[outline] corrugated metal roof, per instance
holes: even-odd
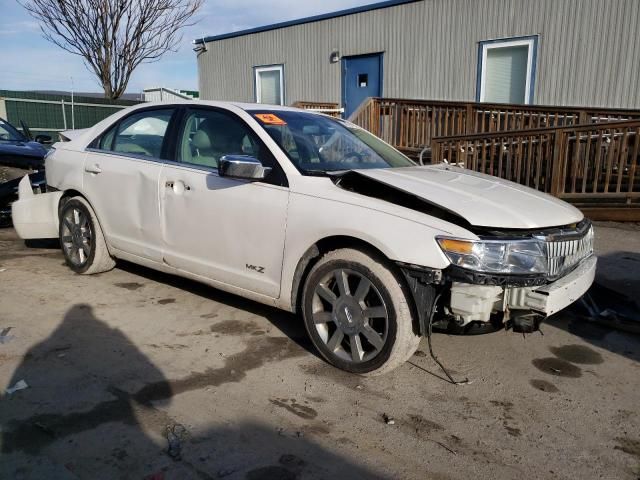
[[[258,33],[298,25],[336,18],[359,13],[382,9],[404,4],[417,2],[423,0],[388,0],[381,2],[362,6],[330,13],[307,17],[290,21],[273,24],[224,34],[197,39],[192,42],[195,44],[200,44]]]

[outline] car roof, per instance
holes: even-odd
[[[265,111],[301,111],[300,109],[292,107],[279,105],[273,105],[253,103],[222,101],[198,100],[181,100],[162,102],[147,102],[136,105],[136,108],[150,107],[168,105],[200,105],[216,107],[236,107],[246,111],[256,110]]]

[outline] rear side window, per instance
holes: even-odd
[[[164,140],[174,109],[160,109],[141,112],[127,117],[100,137],[97,143],[99,149],[126,154],[130,154],[152,158],[161,158]]]

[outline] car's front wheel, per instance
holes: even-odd
[[[340,249],[328,253],[312,268],[305,283],[303,294],[303,311],[306,328],[313,343],[324,358],[336,367],[358,374],[380,374],[388,372],[408,360],[416,352],[420,339],[413,329],[411,310],[408,301],[408,295],[401,281],[383,259],[363,251],[352,249]]]
[[[81,274],[96,274],[111,270],[116,265],[113,259],[109,254],[101,227],[92,208],[83,197],[73,197],[64,203],[60,209],[59,216],[59,236],[62,249],[67,265],[75,272]]]

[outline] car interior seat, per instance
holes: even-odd
[[[191,155],[191,163],[208,166],[217,167],[219,161],[222,156],[235,154],[240,155],[245,154],[243,147],[243,141],[246,136],[245,131],[233,122],[223,120],[219,122],[215,119],[210,118],[205,120],[199,125],[197,130],[194,134],[191,143],[192,148]]]

